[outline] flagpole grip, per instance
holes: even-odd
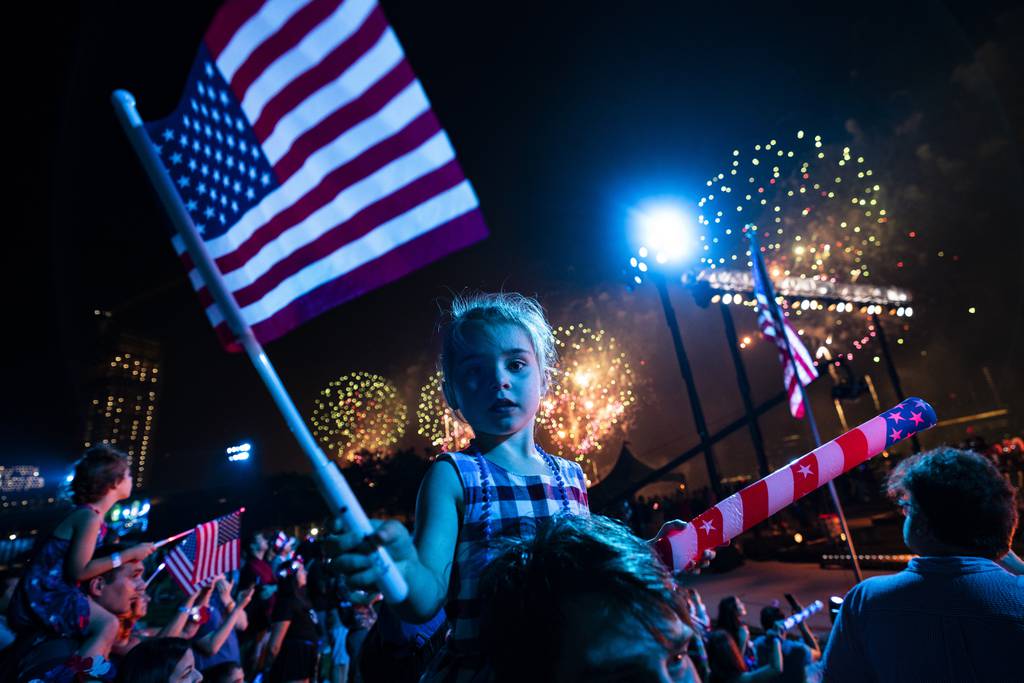
[[[370,521],[341,472],[327,459],[295,406],[276,371],[246,321],[234,298],[228,290],[215,263],[209,254],[160,159],[137,111],[134,96],[125,90],[116,90],[112,95],[112,102],[120,122],[164,206],[194,265],[228,325],[242,346],[290,429],[311,462],[316,482],[332,513],[340,516],[348,529],[367,535],[374,533]],[[408,587],[386,550],[379,548],[374,558],[381,575],[378,586],[387,601],[397,605],[407,597]]]

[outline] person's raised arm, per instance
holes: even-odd
[[[821,658],[822,654],[819,643],[816,638],[810,630],[805,619],[805,621],[801,622],[798,627],[805,645],[807,646],[810,651],[811,655],[813,661],[817,661]]]
[[[408,584],[409,590],[408,599],[393,607],[400,618],[413,623],[421,623],[433,617],[445,603],[459,524],[457,502],[461,495],[461,485],[452,464],[440,461],[430,467],[421,485],[417,503],[415,538],[411,537],[403,525],[395,521],[383,522],[369,538],[361,539],[352,531],[331,538],[334,548],[340,552],[334,563],[346,576],[348,584],[354,588],[371,588],[380,574],[370,558],[376,544],[385,547]]]
[[[235,627],[236,622],[244,611],[245,606],[249,603],[254,592],[254,588],[249,588],[240,593],[234,607],[216,630],[194,641],[194,646],[207,656],[214,656],[224,644]]]
[[[204,589],[199,589],[186,597],[170,621],[157,633],[157,637],[176,638],[180,636],[187,622],[190,613],[196,601],[200,594]]]
[[[151,542],[136,545],[120,553],[112,553],[109,557],[93,558],[97,537],[103,522],[100,516],[84,509],[74,513],[71,522],[72,531],[64,569],[69,580],[76,582],[84,582],[111,570],[123,562],[143,559],[156,550]]]
[[[774,680],[783,670],[783,665],[781,645],[779,633],[774,629],[769,629],[765,634],[768,662],[755,670],[743,673],[737,680],[741,683],[760,683]]]

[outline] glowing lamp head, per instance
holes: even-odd
[[[679,204],[672,202],[659,202],[642,206],[634,211],[632,217],[633,226],[637,241],[641,246],[640,251],[642,255],[651,254],[656,262],[661,265],[681,261],[695,250],[693,224]]]

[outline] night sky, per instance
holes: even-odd
[[[1022,147],[1024,140],[1024,12],[1010,3],[857,3],[840,12],[817,3],[552,3],[501,12],[494,3],[381,2],[479,197],[491,234],[487,240],[322,316],[267,347],[297,404],[307,415],[318,388],[345,372],[368,369],[393,379],[415,412],[416,390],[432,367],[438,306],[453,290],[506,288],[540,296],[554,323],[597,322],[624,341],[642,383],[640,410],[627,435],[638,455],[654,466],[696,443],[666,326],[651,286],[626,290],[627,209],[650,195],[673,195],[695,206],[708,173],[726,164],[733,149],[805,129],[869,156],[889,194],[893,232],[918,231],[915,241],[892,239],[893,252],[881,258],[908,262],[890,282],[914,292],[915,318],[905,332],[886,319],[891,338],[907,337],[894,351],[905,389],[932,401],[942,419],[1009,406],[1011,421],[986,435],[1021,428],[1024,327],[1024,258]],[[154,435],[153,488],[176,488],[201,482],[205,462],[231,441],[252,440],[265,471],[302,470],[306,464],[245,357],[223,353],[170,246],[168,228],[108,102],[113,88],[133,91],[144,119],[160,119],[175,107],[199,41],[218,4],[212,3],[92,3],[35,17],[12,29],[16,46],[8,76],[9,109],[15,109],[9,205],[17,206],[5,251],[6,336],[15,343],[4,359],[2,462],[53,465],[69,462],[78,451],[87,397],[83,386],[96,308],[112,311],[120,326],[163,342],[162,395]],[[677,286],[673,295],[712,431],[743,414],[716,309],[702,310]],[[764,431],[775,463],[806,450],[805,430],[780,407],[765,419]],[[759,401],[782,388],[775,353],[762,343],[743,353]],[[753,453],[744,432],[718,449],[725,475],[754,471]],[[813,388],[823,434],[839,433],[825,378]],[[853,365],[875,378],[884,404],[894,397],[883,369],[863,352]],[[740,335],[756,329],[751,309],[735,310]],[[874,407],[865,399],[849,408],[854,422],[871,417]],[[928,438],[958,440],[963,426]],[[598,461],[607,467],[622,437]],[[703,469],[692,465],[687,473],[699,482]]]

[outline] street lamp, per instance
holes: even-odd
[[[250,443],[246,442],[235,446],[228,447],[226,450],[229,462],[233,462],[246,461],[250,458],[252,447]]]
[[[704,456],[711,486],[718,501],[723,498],[720,477],[701,404],[679,327],[677,317],[669,296],[665,271],[677,268],[696,250],[692,223],[680,203],[672,200],[653,200],[640,205],[630,212],[630,227],[634,241],[637,245],[636,256],[631,257],[630,262],[635,271],[633,278],[636,284],[641,284],[648,276],[655,284],[672,338],[677,359],[686,388],[693,417]]]

